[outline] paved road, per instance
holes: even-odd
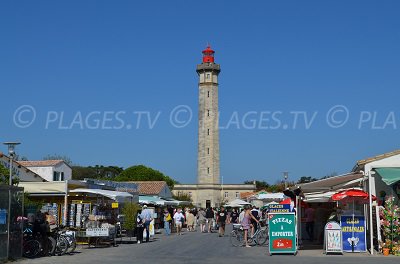
[[[139,244],[123,244],[118,247],[102,248],[93,248],[89,249],[85,246],[79,250],[80,252],[73,255],[56,256],[27,260],[18,261],[19,264],[43,264],[47,263],[84,264],[100,264],[105,263],[109,264],[136,263],[174,264],[221,263],[233,264],[256,263],[266,263],[289,264],[296,262],[311,264],[317,263],[332,264],[362,263],[367,264],[380,262],[380,264],[389,263],[399,263],[400,258],[394,257],[373,256],[356,254],[347,254],[343,256],[324,256],[321,251],[310,251],[304,250],[299,252],[298,256],[288,255],[276,255],[269,257],[267,247],[237,248],[231,246],[228,236],[220,238],[217,234],[199,233],[190,233],[186,232],[181,236],[171,235],[169,238],[162,235],[157,235],[154,242]]]

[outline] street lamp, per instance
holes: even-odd
[[[4,142],[3,144],[8,146],[8,152],[10,160],[9,173],[9,185],[12,186],[12,161],[14,157],[15,153],[15,146],[21,144],[18,142]],[[8,192],[8,200],[9,200],[7,216],[7,226],[8,224],[7,231],[7,240],[8,238],[7,245],[7,258],[9,257],[10,247],[10,231],[11,211],[11,188]]]
[[[287,189],[287,185],[288,173],[290,172],[285,171],[284,173],[283,171],[284,183],[285,191]]]
[[[7,145],[8,148],[8,152],[10,160],[10,164],[9,168],[10,172],[9,173],[9,185],[12,186],[12,163],[15,153],[15,146],[21,144],[18,142],[5,142],[2,144]]]

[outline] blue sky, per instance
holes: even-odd
[[[250,1],[213,1],[207,2],[185,1],[0,1],[0,84],[2,104],[0,115],[0,141],[18,140],[22,142],[16,151],[30,159],[40,159],[49,154],[67,155],[76,163],[82,165],[116,165],[125,167],[142,163],[159,170],[183,183],[194,183],[196,178],[197,132],[197,83],[196,64],[201,62],[201,52],[209,41],[216,52],[216,62],[221,65],[219,94],[220,112],[221,175],[227,183],[240,183],[246,180],[259,179],[273,183],[281,179],[283,171],[289,171],[290,179],[295,180],[302,176],[322,177],[333,172],[342,173],[349,171],[357,160],[399,148],[400,114],[398,99],[400,84],[400,22],[398,1]],[[191,108],[193,119],[181,128],[176,128],[171,122],[172,110],[179,106]],[[189,118],[189,113],[178,112],[178,122]],[[333,128],[327,120],[327,115],[335,112]],[[30,125],[33,114],[25,111],[26,106],[37,114]],[[279,122],[272,122],[268,113],[274,113]],[[308,127],[304,123],[304,116],[313,121]],[[293,125],[295,112],[299,112],[297,125]],[[343,106],[347,112],[336,112],[338,106]],[[263,123],[253,127],[252,122]]]

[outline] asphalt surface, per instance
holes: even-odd
[[[85,246],[78,248],[78,252],[72,255],[56,256],[22,260],[12,263],[29,264],[61,263],[70,264],[98,264],[105,263],[109,264],[136,263],[172,264],[179,263],[225,263],[229,264],[260,263],[282,263],[286,264],[295,263],[304,263],[311,264],[315,263],[334,264],[361,263],[365,264],[374,263],[399,263],[400,258],[392,256],[386,257],[379,255],[372,256],[358,253],[339,255],[324,255],[321,250],[300,250],[296,256],[290,255],[277,255],[269,256],[267,245],[262,247],[257,246],[250,248],[231,246],[228,234],[224,237],[218,237],[218,233],[184,232],[182,236],[178,236],[174,234],[168,237],[161,234],[156,236],[153,241],[148,243],[136,244],[122,244],[117,247],[97,248],[89,248]]]

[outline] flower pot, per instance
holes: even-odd
[[[383,254],[384,256],[388,256],[390,251],[390,249],[388,248],[383,248]]]

